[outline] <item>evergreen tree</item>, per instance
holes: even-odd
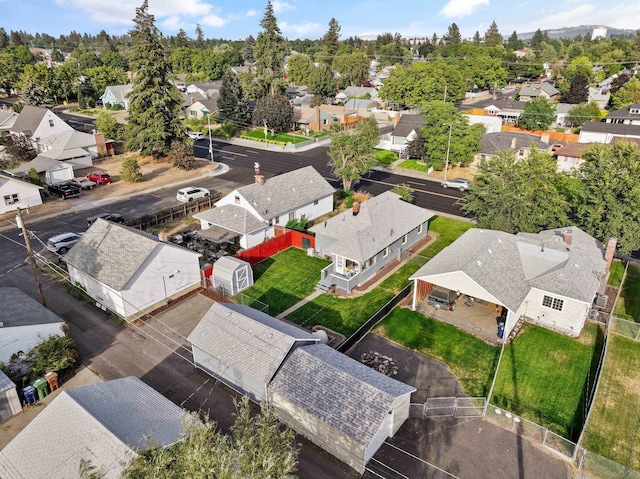
[[[255,39],[250,34],[245,41],[242,53],[243,55],[244,61],[248,63],[253,64],[255,60],[254,57]]]
[[[474,32],[473,41],[474,45],[480,45],[481,41],[481,39],[478,31],[476,30],[475,34]]]
[[[256,106],[252,117],[253,125],[267,128],[273,132],[286,130],[290,125],[293,114],[293,107],[287,97],[280,95],[268,95],[256,101]]]
[[[185,134],[179,116],[181,110],[182,98],[178,89],[169,81],[170,67],[161,40],[161,36],[155,25],[154,18],[148,11],[148,0],[144,0],[142,6],[136,9],[135,27],[130,33],[132,46],[130,60],[131,66],[135,73],[132,84],[132,90],[129,95],[129,114],[125,133],[126,147],[129,151],[140,150],[143,155],[164,155],[168,152],[174,140],[185,140]]]
[[[187,36],[186,32],[181,28],[178,32],[174,40],[174,45],[176,48],[187,47],[189,43],[189,39]]]
[[[335,18],[331,18],[328,25],[328,30],[324,35],[322,39],[323,53],[325,55],[324,62],[330,65],[332,61],[339,48],[340,26]]]
[[[5,29],[1,27],[0,28],[0,50],[1,50],[9,46],[10,41]]]
[[[218,111],[218,118],[224,122],[232,122],[242,128],[246,127],[250,122],[250,114],[248,104],[245,100],[243,91],[237,77],[229,68],[223,76],[217,101]]]
[[[417,129],[415,135],[407,144],[405,149],[405,153],[408,158],[413,158],[423,160],[426,154],[426,148],[424,136],[421,129]]]
[[[541,45],[544,40],[544,36],[541,30],[537,29],[535,33],[533,35],[530,41],[530,45],[531,47],[536,53],[539,52]]]
[[[204,48],[205,45],[204,36],[202,29],[199,23],[198,25],[197,23],[195,32],[196,34],[196,47],[200,49]]]
[[[258,74],[264,74],[268,69],[273,76],[282,76],[284,65],[284,58],[288,49],[286,41],[282,35],[273,11],[273,7],[270,1],[268,1],[264,16],[260,23],[263,30],[258,34],[254,50],[254,55]]]
[[[563,99],[565,103],[573,104],[577,104],[584,103],[588,100],[589,94],[589,83],[588,78],[581,74],[577,74],[573,79],[570,86],[569,90]]]
[[[503,41],[502,35],[499,32],[497,24],[496,24],[495,19],[491,24],[489,28],[486,32],[484,38],[486,46],[493,47],[501,45]]]
[[[130,182],[133,183],[138,182],[142,182],[144,178],[143,177],[139,163],[136,158],[126,158],[121,164],[120,173],[121,179],[126,182]]]
[[[443,39],[446,45],[459,45],[461,42],[461,34],[459,28],[455,22],[448,27],[448,30]]]
[[[522,41],[518,39],[518,37],[516,31],[513,31],[513,32],[507,41],[506,46],[507,49],[513,51],[522,49],[524,45]]]

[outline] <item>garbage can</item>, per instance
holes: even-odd
[[[58,374],[55,372],[48,372],[43,376],[44,378],[47,382],[49,386],[50,391],[52,392],[59,388],[58,379]]]
[[[498,331],[497,336],[500,338],[502,338],[504,334],[505,324],[504,322],[500,322],[499,324],[498,322]]]
[[[38,399],[37,398],[37,394],[36,390],[33,386],[29,385],[22,389],[22,392],[24,396],[26,403],[29,405],[36,403]]]
[[[42,378],[37,378],[32,384],[32,385],[37,391],[38,397],[39,399],[43,399],[47,396],[48,392],[48,385],[46,380]]]

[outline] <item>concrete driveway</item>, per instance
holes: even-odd
[[[547,449],[481,418],[467,418],[441,417],[427,419],[411,418],[406,421],[394,438],[388,439],[368,464],[369,472],[365,473],[364,478],[391,477],[450,479],[452,477],[480,479],[526,479],[569,479],[573,476],[572,465]],[[358,360],[363,352],[378,352],[394,359],[399,370],[395,378],[418,389],[412,396],[412,403],[424,403],[427,397],[441,397],[464,396],[463,388],[444,363],[407,348],[374,334],[369,334],[349,352],[350,356]]]

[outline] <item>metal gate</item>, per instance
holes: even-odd
[[[482,397],[434,397],[429,399],[423,404],[412,404],[412,409],[418,412],[418,416],[423,418],[451,416],[456,417],[482,417],[486,399]]]

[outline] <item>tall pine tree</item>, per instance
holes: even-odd
[[[185,134],[179,116],[182,100],[180,92],[169,80],[170,66],[161,40],[161,36],[155,25],[154,16],[148,13],[148,0],[144,0],[143,4],[136,9],[135,26],[130,33],[132,43],[130,65],[134,72],[131,91],[129,95],[129,112],[125,135],[127,151],[139,150],[144,155],[165,156],[174,140],[184,140]]]
[[[280,29],[277,24],[277,19],[274,14],[273,7],[270,1],[268,1],[264,16],[260,23],[263,30],[257,35],[254,51],[255,64],[258,74],[262,75],[269,70],[273,76],[278,77],[282,75],[284,70],[284,58],[288,49],[287,42],[282,35]]]
[[[229,68],[223,76],[218,99],[217,98],[218,114],[218,119],[224,122],[231,122],[237,125],[238,129],[243,129],[250,123],[251,117],[247,103],[244,99],[243,90],[235,74]]]

